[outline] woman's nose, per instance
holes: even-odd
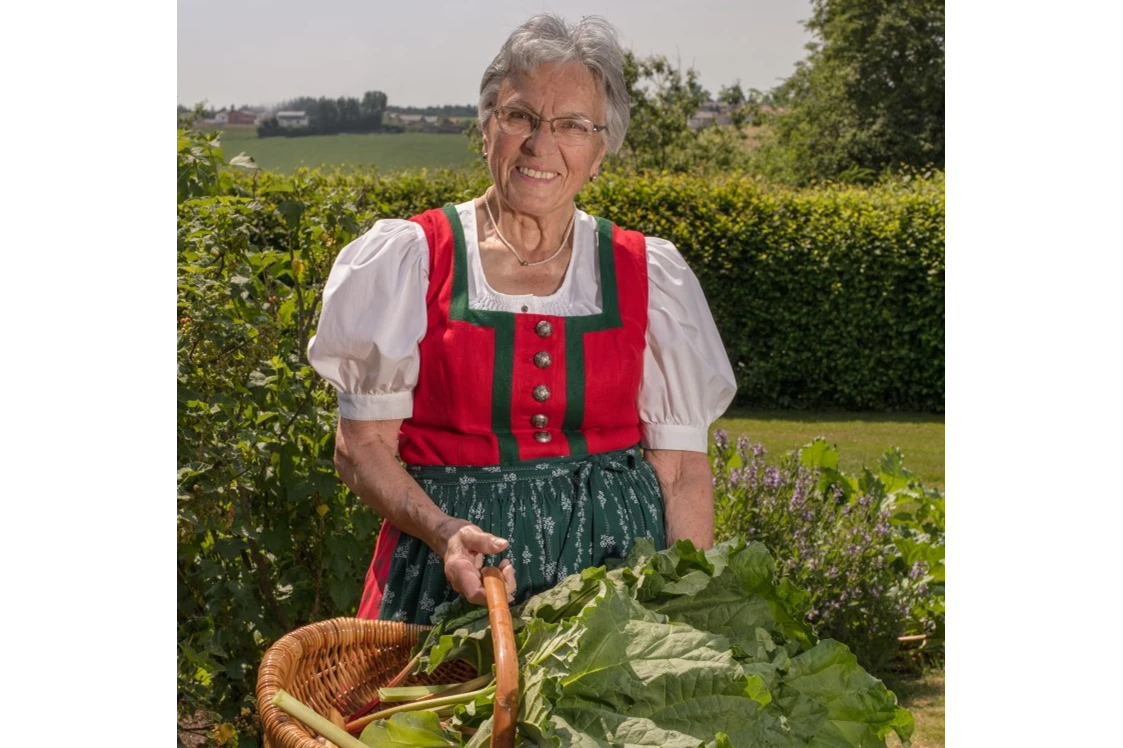
[[[557,142],[552,130],[551,124],[544,121],[540,121],[538,127],[533,130],[524,143],[524,146],[532,153],[536,155],[553,152],[558,150]]]

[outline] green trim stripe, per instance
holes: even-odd
[[[561,429],[569,443],[571,456],[584,456],[588,454],[586,439],[580,429],[583,422],[585,409],[584,352],[583,336],[569,326],[574,318],[566,318],[566,338],[565,345],[566,367],[566,410]]]
[[[602,301],[602,310],[599,314],[566,318],[566,412],[563,422],[562,429],[570,445],[571,456],[584,456],[588,454],[586,439],[581,431],[585,412],[585,376],[584,333],[622,327],[622,323],[619,309],[615,259],[612,235],[613,223],[597,216],[597,248]]]
[[[450,204],[443,207],[452,229],[454,241],[453,276],[453,287],[450,305],[450,318],[494,330],[494,349],[492,399],[492,430],[498,438],[500,464],[505,464],[519,461],[519,452],[516,438],[511,432],[512,373],[514,362],[514,347],[515,319],[512,313],[469,309],[468,302],[467,263],[465,236],[455,206]]]

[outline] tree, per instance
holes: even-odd
[[[732,126],[711,125],[704,127],[691,127],[690,119],[711,101],[709,94],[699,83],[697,71],[691,68],[684,71],[661,56],[638,59],[630,52],[625,55],[624,74],[631,107],[631,123],[621,154],[611,162],[630,169],[680,172],[723,171],[744,168],[747,158],[740,120]],[[741,92],[740,101],[746,98]]]
[[[361,111],[363,116],[369,116],[378,115],[380,119],[387,106],[387,98],[386,94],[380,91],[368,91],[364,93],[360,106]]]
[[[337,101],[337,106],[339,110],[341,121],[345,123],[353,123],[358,122],[361,117],[360,106],[359,100],[352,97],[340,97]]]
[[[387,97],[385,93],[380,91],[375,90],[365,92],[362,99],[359,103],[359,109],[362,118],[369,128],[373,130],[379,130],[382,126],[382,119],[387,106]]]
[[[302,96],[284,102],[278,106],[278,110],[283,111],[303,111],[312,114],[315,110],[317,105],[317,101],[314,97]]]
[[[625,54],[624,74],[630,102],[631,122],[624,145],[627,160],[635,167],[662,170],[682,168],[683,156],[695,136],[689,125],[689,120],[710,97],[698,81],[698,73],[692,67],[684,73],[681,68],[673,66],[665,56],[659,56],[637,59],[630,51]]]
[[[332,131],[340,119],[340,114],[338,106],[335,100],[323,97],[317,101],[316,106],[310,114],[313,127],[325,132]]]
[[[869,180],[889,170],[944,166],[944,0],[813,0],[813,16],[804,24],[817,38],[808,45],[809,57],[798,64],[796,72],[772,93],[782,112],[772,117],[773,132],[761,148],[759,163],[770,175],[801,183],[816,179]]]
[[[282,127],[275,118],[265,121],[258,129],[259,137],[317,135],[375,132],[382,130],[382,114],[386,106],[386,95],[378,91],[367,91],[361,101],[354,97],[341,96],[334,99],[327,97],[299,97],[281,103],[277,109],[281,111],[302,111],[308,113],[310,124],[305,127]]]
[[[749,120],[749,113],[746,106],[749,102],[749,98],[743,90],[739,80],[730,86],[722,86],[719,92],[718,101],[730,107],[731,124],[739,128],[745,125]]]
[[[630,168],[677,171],[692,170],[711,158],[713,137],[704,135],[690,127],[690,119],[709,99],[709,93],[699,84],[697,71],[691,68],[684,71],[663,56],[636,58],[630,51],[625,54],[624,74],[630,102],[631,122],[621,154],[617,161]]]

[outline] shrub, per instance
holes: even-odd
[[[763,542],[776,557],[778,571],[811,593],[810,619],[820,635],[846,643],[868,670],[884,673],[899,649],[898,636],[925,633],[942,644],[943,612],[943,498],[911,481],[895,449],[886,453],[877,476],[868,470],[858,479],[837,472],[838,453],[819,439],[769,465],[763,447],[742,436],[734,447],[719,429],[712,452],[718,541],[736,537]]]
[[[334,394],[306,363],[304,351],[335,250],[357,234],[353,209],[329,197],[321,202],[322,213],[306,212],[297,190],[266,192],[257,198],[216,195],[222,181],[213,173],[191,181],[195,196],[180,203],[178,236],[177,547],[177,692],[181,714],[205,713],[218,724],[216,738],[252,740],[257,728],[253,697],[257,668],[267,646],[286,632],[315,620],[354,613],[379,521],[340,484],[333,463],[335,405]]]
[[[579,195],[581,207],[626,227],[674,242],[701,282],[738,380],[737,403],[770,408],[827,408],[943,412],[944,402],[944,189],[942,173],[923,179],[900,178],[869,188],[826,186],[802,190],[786,189],[747,177],[705,178],[681,176],[605,177]]]

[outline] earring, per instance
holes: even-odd
[[[593,173],[592,175],[591,173],[590,180],[591,182],[595,182],[598,178],[599,175],[597,173]]]

